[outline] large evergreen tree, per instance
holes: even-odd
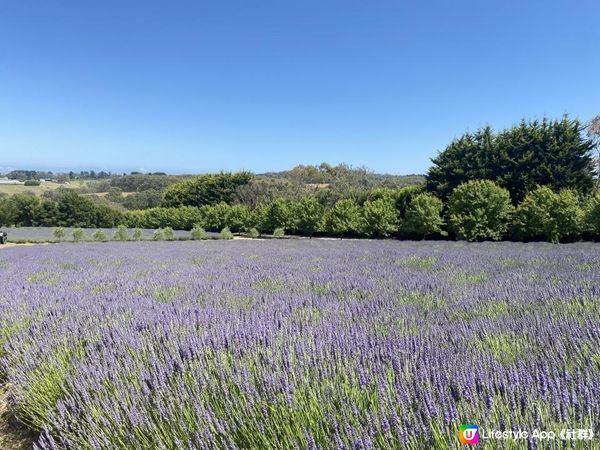
[[[592,140],[585,136],[584,127],[579,121],[564,117],[558,121],[548,119],[528,121],[523,120],[519,125],[495,134],[489,126],[472,133],[468,133],[455,140],[442,152],[432,160],[433,164],[427,175],[427,189],[445,200],[456,186],[471,180],[484,179],[492,180],[509,190],[512,200],[516,203],[522,200],[526,194],[538,185],[547,185],[556,190],[567,188],[574,189],[585,194],[589,193],[593,187],[593,165],[591,153],[594,146]]]

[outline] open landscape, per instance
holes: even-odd
[[[105,0],[101,2],[25,0],[2,3],[0,15],[0,450],[600,450],[600,25],[600,2],[589,0],[546,2],[538,0],[462,1],[243,0],[211,1]]]

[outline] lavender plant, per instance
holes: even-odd
[[[0,375],[8,382],[13,414],[40,433],[35,449],[305,449],[460,449],[456,431],[461,423],[477,423],[481,428],[559,430],[563,428],[592,428],[599,434],[600,400],[600,247],[596,244],[449,243],[445,242],[248,240],[232,242],[137,242],[12,248],[0,251],[3,285],[0,295]],[[488,441],[484,448],[549,448],[547,442]],[[552,449],[594,448],[595,442],[552,441]]]

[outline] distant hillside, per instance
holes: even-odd
[[[354,167],[344,164],[333,166],[323,163],[318,166],[308,165],[298,165],[290,170],[279,172],[267,172],[256,176],[261,177],[284,179],[301,184],[315,186],[322,186],[340,184],[345,184],[352,187],[366,189],[377,187],[401,187],[411,185],[420,185],[424,183],[425,179],[423,175],[409,174],[411,175],[393,175],[376,173],[369,169],[364,167]]]

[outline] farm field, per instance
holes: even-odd
[[[0,381],[7,387],[10,412],[39,434],[35,442],[38,449],[459,449],[458,425],[473,423],[483,429],[524,430],[600,429],[600,245],[587,243],[559,245],[549,244],[309,240],[247,241],[128,242],[86,243],[10,248],[0,252]],[[480,440],[480,448],[527,449],[600,448],[596,436],[593,441]]]
[[[85,181],[79,181],[77,180],[64,183],[63,184],[54,182],[47,181],[42,183],[38,186],[28,186],[20,185],[0,184],[0,194],[12,195],[26,193],[32,193],[39,196],[45,192],[54,190],[62,187],[72,189],[79,188],[85,185]]]

